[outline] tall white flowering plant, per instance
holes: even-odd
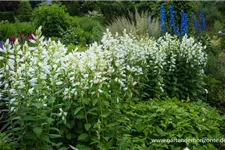
[[[204,73],[204,68],[206,65],[207,60],[207,56],[205,52],[206,47],[199,43],[195,42],[194,38],[190,37],[184,36],[181,40],[168,34],[161,38],[156,42],[159,44],[159,50],[166,55],[165,56],[162,65],[163,86],[163,90],[165,95],[171,97],[176,97],[180,99],[186,99],[188,98],[194,100],[202,99],[201,94],[203,97],[204,89],[203,77]]]
[[[18,141],[17,148],[32,149],[34,144],[36,149],[51,148],[57,149],[64,146],[84,144],[94,147],[110,146],[113,140],[116,136],[116,130],[120,129],[116,121],[119,117],[119,104],[128,104],[134,100],[136,96],[141,96],[145,93],[150,97],[170,96],[170,80],[174,75],[178,84],[172,88],[177,88],[179,94],[184,92],[191,93],[188,89],[190,85],[185,84],[193,83],[194,87],[196,77],[201,77],[203,73],[202,70],[206,60],[206,56],[200,43],[195,43],[193,38],[184,37],[181,41],[169,35],[167,35],[157,41],[153,39],[137,39],[133,36],[124,32],[123,36],[113,35],[108,31],[104,34],[100,43],[93,43],[86,52],[79,52],[77,48],[72,52],[67,53],[67,49],[63,44],[44,38],[41,34],[41,28],[39,28],[33,36],[35,40],[30,40],[30,44],[26,43],[20,46],[17,39],[12,47],[7,40],[2,50],[0,49],[1,54],[0,58],[1,64],[0,74],[1,82],[1,98],[7,101],[10,129],[12,139]],[[185,74],[186,79],[179,75],[185,69],[189,69]],[[187,82],[183,79],[192,80]],[[182,65],[187,65],[186,68]]]

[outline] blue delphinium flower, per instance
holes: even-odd
[[[153,24],[152,23],[151,15],[148,16],[149,25]]]
[[[204,16],[204,11],[202,9],[200,12],[200,26],[201,30],[205,30],[205,22],[204,19],[205,21]]]
[[[165,13],[164,6],[161,6],[160,9],[160,18],[159,22],[160,28],[160,34],[163,35],[165,33],[166,19]]]
[[[194,27],[197,33],[199,33],[199,30],[196,17],[194,13],[195,12],[192,12],[192,16],[194,25]]]
[[[174,34],[177,36],[179,36],[179,28],[175,26],[174,25],[174,29],[172,30],[174,30]]]
[[[182,9],[181,11],[181,35],[183,36],[187,33],[188,25],[188,19],[186,14]]]
[[[5,41],[0,41],[0,48],[3,48],[4,42]]]
[[[174,13],[173,6],[170,5],[169,9],[170,15],[170,29],[173,30],[174,28]]]

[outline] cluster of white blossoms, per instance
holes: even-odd
[[[11,103],[16,103],[18,97],[26,99],[28,97],[35,95],[41,99],[45,99],[45,97],[53,96],[57,94],[62,96],[64,100],[70,99],[72,97],[77,96],[85,96],[87,93],[92,95],[99,96],[103,91],[103,87],[107,88],[109,93],[115,89],[115,83],[123,93],[136,86],[146,69],[153,67],[153,74],[158,75],[163,71],[164,66],[169,65],[172,72],[176,67],[176,63],[175,59],[177,55],[185,57],[187,62],[196,61],[195,65],[204,66],[206,62],[206,55],[204,52],[204,47],[199,43],[195,43],[193,38],[184,37],[181,41],[167,34],[162,38],[157,41],[153,39],[137,39],[133,36],[126,33],[122,36],[117,35],[113,36],[108,30],[102,38],[101,43],[94,43],[90,45],[87,51],[81,52],[77,49],[67,54],[67,49],[62,43],[54,41],[50,39],[45,39],[41,34],[41,28],[39,28],[33,36],[35,40],[31,40],[30,47],[27,42],[21,46],[17,39],[12,48],[8,40],[2,49],[0,49],[0,60],[1,64],[0,75],[1,85],[3,88],[0,95],[5,95]],[[160,81],[156,84],[163,85],[162,81]],[[169,54],[171,55],[170,60],[167,60]],[[43,106],[47,104],[43,100]]]

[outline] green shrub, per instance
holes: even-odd
[[[0,21],[7,20],[12,23],[15,22],[14,13],[15,12],[0,12]]]
[[[207,95],[206,99],[209,104],[213,106],[215,106],[219,109],[220,109],[225,112],[225,88],[224,83],[220,80],[215,78],[217,77],[213,76],[215,77],[206,76],[204,80],[205,80],[206,85],[205,87],[207,90],[208,91],[206,97]]]
[[[223,107],[225,103],[224,99],[225,97],[225,65],[224,58],[225,60],[225,53],[223,50],[222,41],[224,40],[220,37],[216,36],[203,36],[201,40],[207,44],[207,48],[206,51],[208,54],[208,59],[207,64],[205,68],[205,72],[207,76],[204,78],[206,84],[205,88],[208,90],[207,101],[209,103],[214,106],[216,106],[221,109],[225,110],[225,108]]]
[[[205,103],[199,102],[182,102],[175,98],[173,99],[166,99],[165,101],[159,100],[150,100],[147,102],[136,104],[127,105],[127,106],[121,109],[123,116],[119,121],[122,129],[117,131],[117,144],[119,148],[123,150],[130,149],[149,149],[153,150],[166,149],[174,149],[181,150],[187,147],[192,150],[203,149],[201,150],[215,149],[219,148],[217,143],[199,143],[189,142],[165,142],[155,142],[152,140],[163,139],[168,139],[172,140],[177,139],[221,139],[225,136],[219,131],[222,129],[224,122],[225,117],[220,115],[216,109],[209,106]]]
[[[15,141],[14,143],[10,137],[11,136],[4,133],[0,132],[0,149],[5,150],[15,150],[14,145],[15,145]]]
[[[103,28],[100,24],[99,21],[92,19],[94,18],[86,17],[82,17],[75,19],[77,21],[74,21],[76,25],[71,26],[66,30],[62,32],[61,33],[62,37],[61,40],[65,45],[71,44],[85,46],[86,44],[90,44],[96,41],[100,41],[101,38],[103,34]]]
[[[43,30],[42,28],[43,35],[47,36],[48,37],[61,37],[60,33],[62,30],[66,30],[69,26],[69,14],[65,12],[66,8],[64,6],[56,4],[51,4],[53,5],[42,5],[35,9],[32,15],[33,21],[36,28],[37,28],[40,26],[42,26]]]

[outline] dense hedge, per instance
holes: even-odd
[[[14,13],[15,12],[0,12],[0,21],[7,20],[12,23],[15,22]]]

